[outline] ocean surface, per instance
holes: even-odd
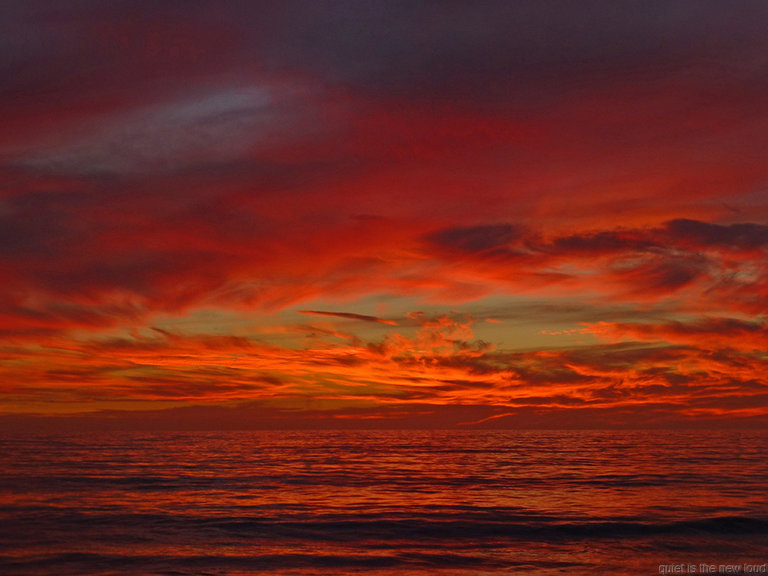
[[[739,565],[739,573],[765,573],[768,556],[768,432],[437,431],[249,432],[216,433],[118,433],[73,435],[7,436],[0,438],[0,574],[7,576],[126,575],[297,575],[332,574],[402,575],[617,574],[723,573],[721,565]]]

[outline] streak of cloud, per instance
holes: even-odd
[[[318,310],[299,310],[300,313],[310,315],[327,316],[345,319],[355,320],[385,324],[395,326],[399,325],[396,321],[373,316],[353,313],[343,312],[317,311]]]

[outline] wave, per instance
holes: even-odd
[[[204,574],[203,570],[210,570],[219,575],[222,569],[254,572],[309,568],[325,570],[391,568],[407,566],[428,568],[469,567],[481,565],[489,566],[488,559],[475,555],[448,553],[410,553],[359,554],[301,554],[295,553],[247,555],[146,555],[79,553],[50,554],[17,560],[0,557],[5,575],[37,573],[54,568],[59,575],[83,574],[86,569],[88,574],[113,574],[118,568],[121,574],[128,573],[175,575]]]
[[[245,534],[251,533],[278,534],[284,537],[297,537],[323,539],[385,539],[393,537],[406,540],[472,540],[502,538],[529,540],[539,540],[649,537],[659,535],[747,535],[768,534],[768,520],[738,516],[729,516],[671,522],[617,521],[606,520],[568,521],[471,521],[464,519],[395,519],[361,520],[351,519],[315,522],[264,522],[248,520],[241,520],[218,522],[210,526],[224,531]]]
[[[28,529],[43,533],[91,532],[128,538],[134,535],[151,536],[155,534],[187,534],[193,538],[216,537],[238,540],[269,539],[291,539],[317,541],[371,541],[384,540],[477,542],[482,540],[507,539],[535,541],[574,539],[632,538],[675,535],[690,536],[724,535],[743,536],[768,534],[768,518],[737,515],[666,521],[642,518],[598,517],[566,517],[519,511],[513,508],[505,511],[438,510],[416,509],[411,511],[380,513],[361,510],[355,513],[331,514],[318,514],[298,507],[272,507],[237,509],[211,514],[99,512],[80,513],[66,509],[58,511],[43,507],[17,508],[13,516]],[[16,539],[11,522],[0,528],[0,535],[8,541]]]
[[[170,516],[153,518],[141,514],[144,529],[151,527],[162,533],[169,533],[169,522],[192,533],[174,533],[175,542],[185,542],[174,554],[151,553],[159,549],[127,546],[118,553],[52,551],[46,554],[27,554],[22,557],[0,554],[0,563],[6,576],[37,574],[77,575],[149,574],[176,576],[234,573],[282,573],[288,570],[314,574],[385,570],[392,570],[396,573],[430,573],[437,570],[481,570],[488,574],[516,568],[527,572],[530,560],[520,562],[489,552],[495,549],[526,549],[525,542],[547,541],[549,545],[559,542],[573,551],[586,550],[585,546],[600,546],[600,540],[624,541],[623,548],[629,551],[635,538],[679,536],[699,542],[709,536],[716,540],[727,535],[740,537],[751,536],[765,542],[763,535],[768,534],[768,519],[737,516],[726,516],[675,522],[612,521],[524,522],[507,521],[398,519],[360,520],[347,519],[304,521],[217,520]],[[566,571],[579,566],[586,568],[586,557],[572,558],[538,557],[534,567],[544,571]],[[216,553],[217,542],[226,542],[231,554]],[[270,553],[267,543],[280,543],[284,553]],[[307,547],[295,546],[300,540],[309,541]],[[765,544],[752,552],[765,552]]]

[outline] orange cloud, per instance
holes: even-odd
[[[0,26],[8,43],[0,55],[0,66],[9,73],[0,102],[0,350],[4,412],[94,410],[141,402],[192,403],[286,402],[277,409],[312,411],[301,403],[333,405],[341,417],[398,420],[396,406],[442,410],[464,420],[496,425],[546,412],[569,414],[671,418],[759,418],[764,411],[765,303],[768,299],[768,203],[765,196],[766,86],[758,63],[767,50],[764,9],[752,5],[723,18],[720,7],[696,5],[684,22],[661,9],[651,17],[618,4],[584,19],[581,6],[529,10],[523,19],[502,5],[425,7],[378,13],[352,3],[340,11],[327,11],[310,2],[276,4],[255,11],[245,3],[228,3],[212,15],[204,5],[160,6],[141,0],[131,6],[108,3],[76,8],[63,20],[49,7],[14,11]],[[251,321],[246,328],[195,320],[211,310]],[[291,309],[314,317],[310,325],[297,325]],[[543,335],[563,348],[544,346]]]

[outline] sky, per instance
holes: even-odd
[[[768,4],[761,1],[485,1],[183,1],[9,0],[0,7],[0,421],[3,429],[182,428],[765,427],[768,423],[768,34]]]

